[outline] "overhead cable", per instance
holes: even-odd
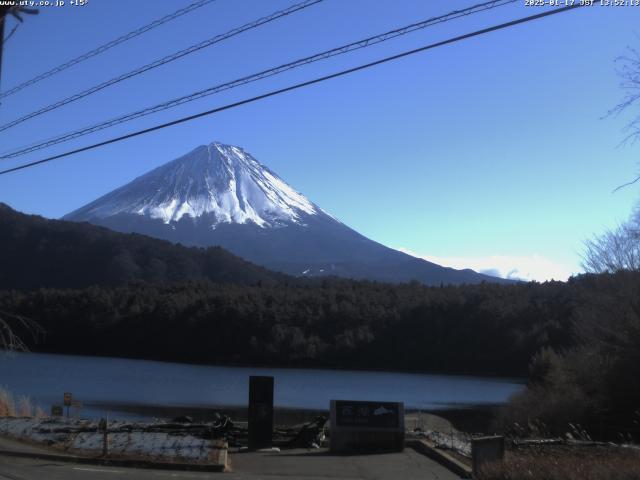
[[[112,78],[99,84],[23,116],[0,126],[0,132],[36,117],[81,99],[116,84],[171,62],[205,48],[221,42],[230,38],[306,8],[319,3],[324,0],[306,0],[291,6],[286,9],[277,11],[269,15],[231,30],[223,34],[217,35],[204,41],[168,55],[136,69]]]
[[[55,67],[24,82],[4,92],[0,92],[0,99],[7,97],[16,93],[21,90],[63,71],[88,59],[100,54],[120,44],[145,33],[159,26],[197,9],[217,0],[199,0],[191,4],[135,30],[121,36],[96,48]]]
[[[105,129],[123,123],[187,103],[224,91],[280,74],[299,67],[374,45],[441,23],[513,3],[520,0],[493,0],[425,20],[325,51],[224,83],[209,87],[205,89],[102,122],[54,137],[34,144],[9,151],[0,155],[0,159],[10,159]]]
[[[557,14],[565,12],[585,6],[576,2],[577,4],[551,9],[541,13],[521,18],[451,38],[364,64],[327,75],[279,89],[209,110],[120,136],[38,160],[0,171],[0,176],[42,164],[118,142],[131,138],[217,113],[295,90],[360,71],[422,52],[492,32]]]

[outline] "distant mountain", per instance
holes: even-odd
[[[285,275],[272,272],[243,260],[218,247],[203,249],[186,247],[136,234],[123,234],[93,225],[56,220],[48,220],[41,217],[19,213],[0,202],[0,289],[27,289],[43,287],[72,288],[94,285],[121,285],[131,281],[166,282],[182,282],[192,280],[208,280],[220,283],[258,284],[274,284],[293,279]]]
[[[123,232],[136,232],[191,246],[220,246],[243,258],[267,268],[298,276],[336,275],[350,278],[397,282],[416,280],[430,285],[490,282],[506,282],[501,279],[480,274],[468,269],[457,270],[440,266],[386,247],[359,234],[324,211],[290,186],[273,172],[241,148],[215,142],[207,146],[201,146],[181,157],[149,172],[64,217],[65,220],[85,221]]]

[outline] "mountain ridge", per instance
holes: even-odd
[[[122,232],[136,232],[189,246],[221,246],[238,256],[263,267],[296,276],[318,276],[333,275],[356,279],[365,279],[396,283],[416,280],[429,285],[490,282],[507,283],[511,281],[478,273],[469,269],[457,270],[410,256],[367,238],[336,219],[289,185],[276,174],[240,147],[215,142],[199,147],[138,177],[125,185],[64,216],[65,220],[86,221]]]
[[[21,213],[0,201],[0,289],[69,288],[84,288],[92,285],[117,286],[132,282],[172,283],[190,281],[209,281],[218,283],[257,284],[276,284],[296,281],[292,277],[266,270],[234,255],[219,247],[199,248],[188,247],[134,233],[128,234],[113,231],[96,225],[44,218],[40,216]]]

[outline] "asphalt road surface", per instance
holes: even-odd
[[[338,479],[351,480],[453,480],[459,478],[443,467],[424,456],[408,448],[404,452],[377,455],[333,456],[324,451],[293,450],[276,453],[239,453],[231,455],[231,473],[209,473],[127,468],[91,465],[5,456],[0,456],[0,480],[98,480],[123,479],[132,480],[209,479],[214,478],[236,480],[289,480],[293,479],[316,480]]]
[[[126,479],[137,480],[204,479],[213,477],[214,473],[196,473],[162,470],[133,469],[125,468],[80,464],[4,456],[0,456],[0,480],[78,480],[82,479],[93,480]],[[215,475],[224,475],[217,472]]]

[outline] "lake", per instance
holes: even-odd
[[[6,387],[16,395],[26,395],[48,412],[53,404],[62,404],[63,392],[72,392],[74,398],[83,401],[82,416],[103,416],[107,407],[111,413],[120,412],[121,416],[133,416],[124,406],[185,406],[193,407],[242,406],[248,403],[248,378],[252,375],[269,375],[275,377],[275,406],[289,408],[327,410],[331,399],[402,401],[408,409],[430,410],[500,404],[524,387],[515,379],[386,372],[308,369],[208,366],[116,358],[27,353],[12,354],[0,354],[0,386]]]

